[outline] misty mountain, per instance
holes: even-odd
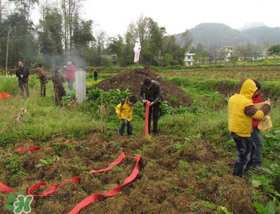
[[[192,46],[196,46],[199,43],[203,45],[207,49],[215,49],[220,48],[224,46],[233,46],[251,43],[254,43],[260,45],[269,45],[280,44],[280,27],[274,28],[264,26],[251,28],[241,31],[232,28],[224,24],[214,23],[202,23],[191,29],[188,36],[193,39]],[[186,38],[181,34],[176,35],[176,40],[178,44],[183,45]]]
[[[246,23],[243,27],[239,29],[241,31],[253,28],[260,27],[265,27],[263,26],[267,27],[266,26],[264,23],[258,22],[252,22],[250,23]]]

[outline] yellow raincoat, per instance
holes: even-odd
[[[132,116],[133,106],[130,106],[126,101],[122,106],[122,104],[121,102],[118,106],[117,104],[116,111],[116,112],[119,118],[121,119],[125,119],[129,121],[133,120],[132,119]]]
[[[264,107],[260,110],[258,110],[253,106],[252,99],[253,96],[257,90],[256,84],[253,80],[249,79],[243,79],[239,84],[237,93],[230,98],[228,102],[228,118],[229,128],[230,132],[234,132],[236,134],[241,137],[250,137],[253,130],[252,122],[252,118],[260,120],[269,112],[270,108],[268,104],[264,105]]]

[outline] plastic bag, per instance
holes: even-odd
[[[259,129],[266,132],[266,131],[270,131],[271,130],[273,126],[272,121],[270,116],[266,116],[264,120],[260,120],[260,122],[258,126]]]

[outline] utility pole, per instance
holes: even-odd
[[[9,24],[7,31],[7,41],[6,56],[6,65],[5,70],[6,76],[7,78],[8,72],[7,73],[8,68],[8,61],[9,47],[9,40],[10,34],[12,31],[12,29],[10,25]]]

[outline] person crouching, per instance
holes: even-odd
[[[127,99],[122,101],[121,102],[118,106],[117,104],[116,110],[117,116],[123,121],[120,129],[118,133],[120,136],[124,136],[123,135],[127,126],[127,133],[128,135],[132,135],[132,122],[131,124],[132,118],[132,112],[135,105],[137,101],[137,97],[135,96],[131,96]]]

